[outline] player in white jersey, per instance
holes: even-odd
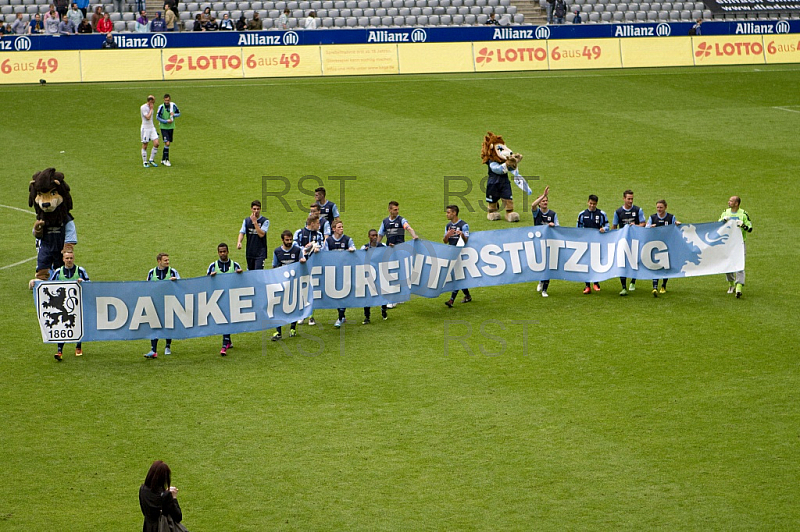
[[[154,105],[155,99],[153,95],[149,95],[146,102],[140,109],[142,121],[141,130],[141,137],[142,147],[141,154],[143,162],[143,166],[146,168],[150,166],[157,167],[158,165],[154,160],[159,144],[159,138],[153,121],[154,113]],[[149,162],[147,158],[147,151],[148,145],[152,140],[153,146],[150,155]]]

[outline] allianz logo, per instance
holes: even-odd
[[[425,30],[418,28],[410,32],[406,31],[370,30],[368,34],[368,42],[382,43],[385,42],[426,42],[427,38],[427,34]]]

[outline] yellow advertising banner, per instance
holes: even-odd
[[[221,47],[217,48],[205,48],[163,49],[163,80],[202,79],[227,78],[240,78],[244,76],[242,56],[242,49],[238,47]]]
[[[713,65],[758,64],[765,64],[763,40],[761,35],[739,35],[735,36],[706,36],[692,37],[693,53],[696,66]]]
[[[82,79],[89,82],[112,81],[162,80],[161,65],[161,50],[145,49],[109,50],[93,50],[80,52]]]
[[[436,73],[469,72],[474,71],[474,64],[472,54],[472,43],[468,42],[458,43],[410,43],[398,44],[399,73]]]
[[[322,56],[323,75],[360,75],[383,74],[399,74],[397,51],[397,46],[393,44],[355,45],[337,45],[321,46]]]
[[[473,56],[476,72],[535,70],[548,70],[548,54],[545,41],[527,40],[519,41],[477,42],[473,43]]]
[[[244,72],[244,77],[280,77],[303,76],[322,76],[322,68],[319,46],[293,46],[291,47],[246,47],[242,49],[243,56]]]
[[[42,51],[40,52],[24,52],[0,53],[0,84],[31,83],[38,83],[41,79],[50,82],[81,82],[80,60],[79,51]]]
[[[622,68],[619,39],[574,39],[572,40],[554,40],[548,41],[549,63],[551,70],[576,69]]]
[[[800,63],[800,35],[795,34],[793,35],[787,34],[785,35],[764,35],[763,40],[766,54],[766,63]]]
[[[622,66],[626,68],[637,67],[693,66],[694,62],[692,56],[692,45],[690,37],[657,37],[655,38],[626,38],[620,39],[620,45],[622,61]]]

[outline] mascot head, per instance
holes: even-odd
[[[485,164],[490,161],[494,161],[501,164],[507,161],[507,159],[513,155],[513,151],[506,146],[502,136],[495,135],[491,132],[487,132],[483,142],[481,154],[482,162]]]
[[[29,206],[34,207],[39,220],[44,220],[49,223],[65,223],[73,206],[69,185],[64,181],[64,175],[53,168],[48,168],[33,175],[29,185]]]

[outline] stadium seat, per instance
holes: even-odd
[[[636,13],[632,11],[626,11],[624,14],[624,18],[625,22],[636,22]]]
[[[649,11],[662,11],[661,4],[657,2],[654,2],[650,4],[650,8]]]
[[[513,15],[517,14],[517,7],[512,5],[513,6],[510,6],[506,7],[506,13]]]
[[[359,27],[365,27],[369,25],[369,18],[367,17],[361,16],[363,17],[358,17],[356,20],[356,26]]]
[[[472,26],[477,24],[477,19],[475,15],[469,14],[464,16],[464,24]]]
[[[595,12],[592,12],[589,16],[589,22],[592,23],[599,23],[600,21],[600,14]]]
[[[380,18],[382,27],[383,26],[391,26],[393,22],[393,18],[388,16],[384,16]]]
[[[583,13],[587,13],[587,14],[592,12],[594,8],[595,7],[589,4],[586,4],[581,6],[581,12]]]
[[[656,22],[658,19],[658,12],[652,11],[648,11],[646,15],[647,21],[650,22]]]
[[[599,13],[603,13],[605,10],[605,6],[602,4],[597,4],[592,6],[593,11]]]
[[[636,12],[640,10],[640,5],[637,3],[629,3],[628,6],[628,11]]]
[[[421,15],[417,17],[417,25],[423,26],[427,26],[428,24],[428,16],[424,15]]]
[[[624,17],[625,13],[623,12],[617,11],[613,13],[612,18],[613,22],[617,22],[619,23],[624,22]]]
[[[369,8],[369,4],[368,0],[359,0],[357,3],[357,7],[362,10],[365,9]]]
[[[135,19],[135,14],[131,12],[124,12],[126,13],[122,13],[122,20],[126,22],[129,21],[134,21]]]
[[[488,16],[486,15],[480,14],[478,15],[477,16],[477,24],[480,25],[485,25],[486,21],[488,20]],[[513,23],[513,19],[512,17],[512,21]]]
[[[387,9],[382,7],[380,8],[375,9],[375,15],[379,17],[382,17],[387,16]]]
[[[392,25],[397,26],[404,26],[405,24],[405,17],[401,16],[396,16],[392,17]]]
[[[386,12],[387,16],[392,16],[392,17],[400,15],[399,14],[399,9],[397,8],[392,7],[387,9],[386,8]]]
[[[125,23],[126,25],[126,29],[127,31],[132,33],[135,32],[136,28],[136,23],[135,21],[131,22],[130,21]]]
[[[463,25],[465,20],[465,16],[458,14],[452,16],[452,24],[455,25]]]
[[[123,21],[119,21],[114,23],[114,32],[121,33],[119,32],[124,32],[126,28],[126,23]]]
[[[370,17],[369,18],[369,25],[375,27],[379,26],[381,21],[380,17],[374,16]]]

